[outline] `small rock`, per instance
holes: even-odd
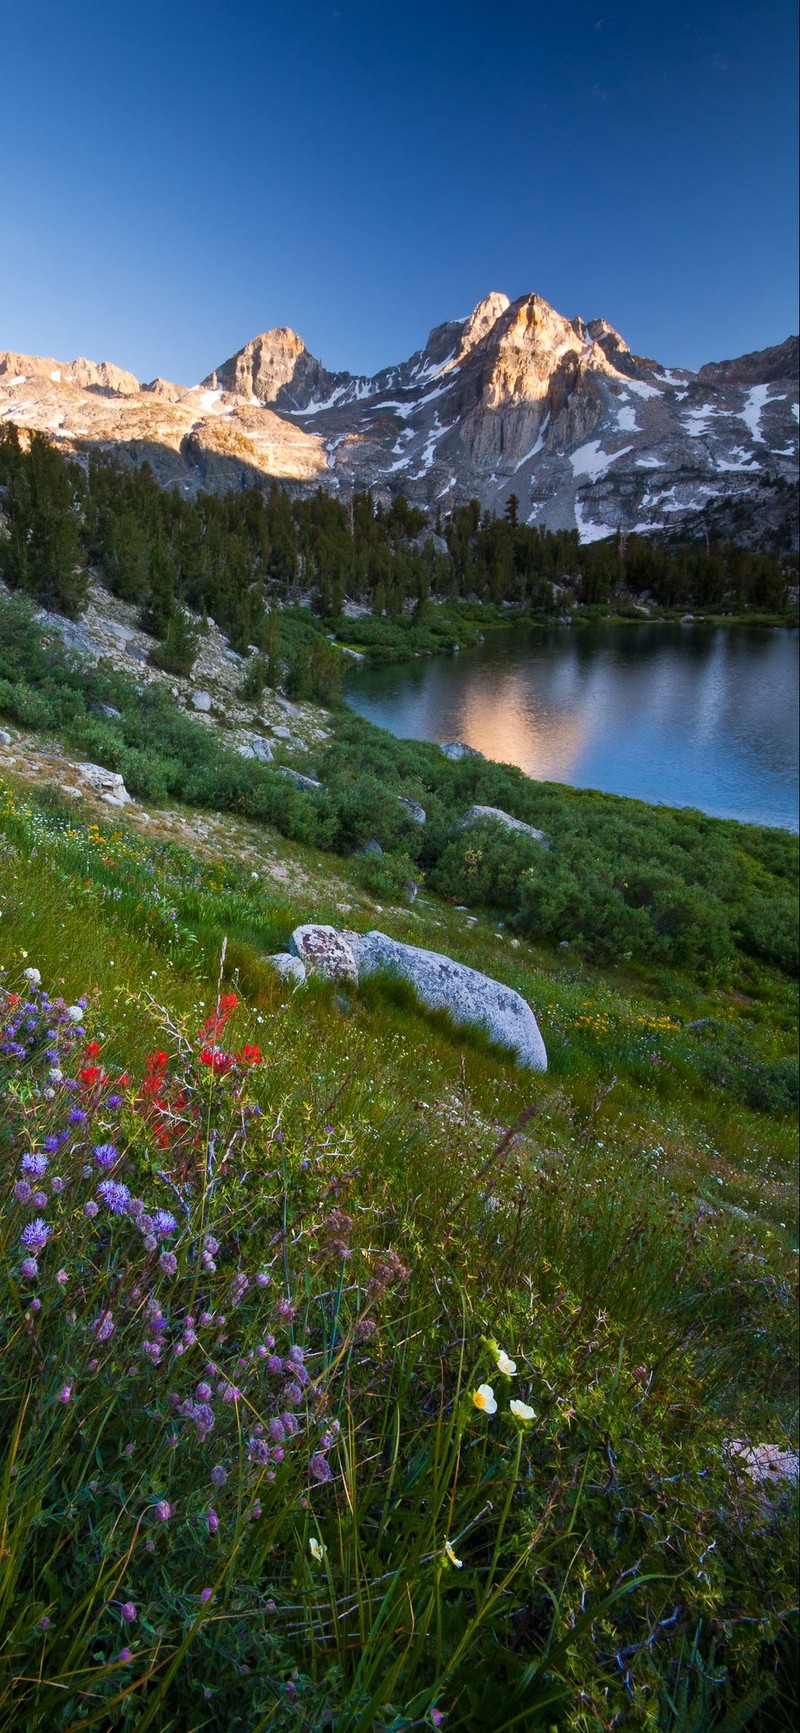
[[[271,744],[262,736],[255,735],[248,738],[238,749],[239,755],[249,759],[254,759],[264,763],[271,763],[273,759]]]
[[[375,840],[369,840],[360,852],[364,856],[383,857],[384,851],[380,844]]]
[[[94,713],[99,716],[111,721],[122,721],[122,712],[114,705],[102,702],[98,702],[92,708]]]
[[[275,725],[272,730],[274,737],[285,742],[293,742],[294,738],[290,729],[283,725]]]
[[[333,980],[349,980],[356,984],[358,980],[358,969],[352,948],[346,937],[331,926],[320,924],[306,924],[296,928],[290,937],[290,948],[292,955],[303,962],[306,969]]]
[[[449,742],[441,745],[440,750],[450,760],[456,762],[471,758],[478,759],[483,759],[484,755],[464,742]]]
[[[201,690],[191,693],[191,703],[195,710],[204,713],[209,713],[212,709],[212,697],[207,691]]]
[[[321,782],[315,777],[305,775],[287,766],[279,766],[279,773],[293,781],[296,786],[307,791],[315,791],[322,788]]]
[[[775,1445],[763,1444],[753,1445],[743,1438],[725,1441],[724,1450],[728,1458],[747,1475],[761,1496],[766,1506],[771,1506],[787,1487],[797,1483],[800,1476],[800,1459],[797,1452]]]
[[[487,822],[502,825],[508,829],[525,834],[548,850],[550,845],[546,834],[530,825],[513,817],[502,810],[488,806],[474,805],[467,812],[461,820],[461,828],[469,828],[476,824]]]
[[[12,737],[8,731],[4,729],[0,729],[0,744],[7,746],[12,745]]]
[[[412,819],[417,823],[423,825],[427,822],[427,817],[425,809],[417,802],[409,798],[397,795],[397,799],[405,807]]]
[[[304,984],[306,980],[306,967],[300,957],[286,953],[279,953],[270,956],[265,960],[275,969],[282,979],[294,980],[298,986]]]

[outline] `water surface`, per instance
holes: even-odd
[[[501,629],[489,632],[483,646],[455,655],[351,673],[345,695],[357,712],[397,735],[437,741],[463,740],[491,759],[517,764],[527,775],[678,806],[691,806],[721,817],[798,829],[798,633],[764,628],[645,624]]]

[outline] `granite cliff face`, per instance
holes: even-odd
[[[597,539],[620,528],[645,532],[689,523],[708,508],[731,513],[744,502],[755,521],[789,510],[788,486],[797,478],[798,339],[731,361],[709,363],[698,371],[670,370],[635,354],[606,320],[566,319],[536,294],[510,301],[495,291],[466,318],[439,325],[409,360],[369,377],[327,371],[288,327],[262,333],[188,390],[159,378],[146,386],[110,363],[71,362],[0,353],[0,417],[43,430],[72,450],[99,444],[135,461],[150,460],[160,481],[186,489],[240,487],[274,477],[298,490],[321,485],[342,496],[367,487],[386,498],[399,491],[431,510],[476,496],[484,508],[502,512],[511,493],[518,497],[520,520],[553,528],[577,528],[583,539]]]

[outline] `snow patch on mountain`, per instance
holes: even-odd
[[[627,446],[614,453],[608,453],[602,450],[599,441],[595,440],[584,445],[569,455],[574,476],[587,475],[593,481],[606,474],[610,466],[632,449],[631,445]]]

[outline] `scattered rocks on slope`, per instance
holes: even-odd
[[[411,818],[417,823],[423,825],[427,822],[427,815],[425,809],[417,802],[409,798],[398,795],[396,797],[401,804],[405,807]]]
[[[318,973],[331,980],[349,980],[356,983],[358,979],[358,969],[348,938],[334,928],[323,924],[307,924],[295,928],[290,940],[290,951],[293,957],[298,958],[308,971]]]
[[[113,806],[122,807],[132,802],[132,798],[126,788],[122,776],[92,763],[82,763],[75,767],[83,780],[96,791],[100,799]]]
[[[288,778],[298,787],[307,791],[316,791],[322,789],[322,784],[316,777],[305,775],[287,766],[279,766],[279,773]]]
[[[484,822],[500,823],[507,828],[527,835],[547,849],[550,845],[546,834],[532,826],[519,820],[499,809],[482,805],[473,805],[460,821],[463,829]]]
[[[463,742],[453,742],[440,745],[440,750],[450,761],[459,762],[466,759],[482,759],[485,755]]]

